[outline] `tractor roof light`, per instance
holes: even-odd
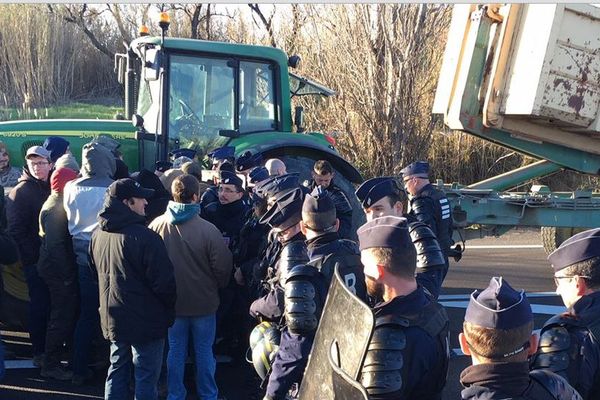
[[[141,37],[150,35],[149,34],[149,28],[145,25],[141,25],[139,29],[139,36]]]
[[[167,12],[161,12],[160,15],[159,20],[159,24],[160,28],[164,31],[168,30],[170,23],[170,18]]]

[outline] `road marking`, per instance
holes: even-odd
[[[543,246],[541,245],[466,245],[464,250],[475,249],[524,249],[543,248]]]
[[[452,294],[440,295],[437,300],[466,300],[470,299],[471,293],[467,294]],[[545,297],[550,297],[559,296],[554,292],[533,292],[529,293],[525,292],[528,298]]]
[[[562,313],[567,309],[563,306],[559,306],[536,304],[531,304],[532,312],[535,314],[550,315],[554,315]],[[451,308],[461,308],[466,309],[469,303],[468,301],[441,301],[439,303],[446,307]]]
[[[105,398],[101,396],[89,395],[79,393],[75,393],[60,391],[40,389],[19,387],[10,385],[0,385],[0,389],[10,390],[14,391],[25,392],[46,394],[55,395],[70,396],[79,398],[83,397],[93,399],[101,399]]]

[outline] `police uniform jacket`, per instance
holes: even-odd
[[[419,285],[416,290],[405,296],[399,296],[389,301],[380,303],[373,308],[376,321],[376,325],[359,379],[369,394],[369,399],[392,399],[396,400],[411,399],[441,399],[442,390],[445,384],[448,368],[448,351],[446,342],[448,321],[444,311],[445,327],[441,335],[433,336],[428,333],[420,326],[397,324],[392,323],[405,316],[418,314],[433,304]],[[377,358],[377,351],[382,345],[375,340],[384,341],[392,339],[392,343],[387,343],[385,348],[394,353],[387,356],[384,364],[371,358]],[[381,374],[379,379],[394,383],[384,391],[380,390],[381,380],[377,383],[377,374]],[[382,372],[381,364],[386,371]],[[398,362],[388,362],[396,359]]]
[[[442,250],[446,254],[453,243],[452,236],[452,219],[450,205],[444,193],[434,188],[431,184],[427,184],[420,190],[418,194],[410,199],[411,210],[409,217],[427,224],[435,234]]]
[[[522,362],[509,362],[473,365],[462,371],[460,378],[461,383],[465,388],[461,393],[462,400],[509,400],[513,399],[540,400],[548,400],[563,399],[567,400],[567,397],[562,397],[562,393],[559,391],[552,392],[537,380],[529,376],[528,361]],[[569,396],[568,399],[577,399],[580,397],[575,397]]]
[[[353,237],[355,232],[352,232],[352,222],[353,210],[347,196],[343,190],[335,184],[333,179],[326,190],[330,195],[334,203],[336,211],[336,215],[340,222],[338,233],[339,237],[345,239]],[[309,189],[311,191],[317,186],[313,179]]]
[[[600,337],[596,337],[600,331],[600,291],[581,297],[567,313],[556,316],[547,321],[540,333],[540,346],[545,343],[546,338],[550,339],[552,335],[549,329],[565,327],[569,335],[569,350],[559,348],[559,344],[564,341],[551,340],[548,347],[544,352],[556,354],[551,359],[550,365],[545,367],[556,372],[567,379],[572,386],[579,392],[584,399],[594,399],[600,392]],[[566,353],[564,357],[568,359],[568,366],[565,371],[560,362],[563,358],[559,353]],[[539,348],[535,358],[543,358]],[[595,335],[588,327],[595,325]],[[534,359],[533,368],[540,368],[536,364]]]
[[[207,206],[202,208],[201,217],[212,223],[214,225],[220,230],[228,246],[231,250],[239,239],[239,235],[246,219],[249,207],[240,200],[238,200],[228,204],[222,204],[218,201],[212,203]]]

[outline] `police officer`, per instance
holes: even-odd
[[[274,196],[274,203],[260,219],[260,223],[271,225],[274,239],[280,243],[281,247],[274,258],[275,261],[268,272],[267,278],[269,290],[267,294],[253,302],[250,308],[250,314],[254,317],[273,321],[277,321],[282,317],[284,309],[283,296],[283,289],[288,273],[294,266],[308,262],[307,248],[305,243],[306,237],[302,234],[300,226],[301,214],[304,194],[301,188],[297,187],[292,189],[281,191]]]
[[[277,195],[275,203],[260,220],[270,224],[277,233],[283,246],[277,267],[277,280],[275,284],[283,297],[278,299],[280,310],[284,310],[285,326],[282,330],[279,349],[273,360],[266,391],[265,399],[285,399],[288,392],[294,393],[303,375],[327,292],[326,280],[314,266],[304,264],[308,261],[304,239],[300,226],[304,195],[302,188],[296,188]],[[262,310],[252,310],[262,314]]]
[[[332,279],[336,264],[338,264],[340,275],[350,290],[361,299],[366,300],[366,291],[364,275],[360,261],[360,252],[356,243],[350,240],[340,238],[338,234],[340,222],[336,215],[335,205],[329,193],[320,186],[316,186],[310,195],[306,196],[303,204],[301,228],[302,232],[306,237],[307,248],[311,266],[315,267],[327,278],[327,287]]]
[[[331,164],[326,160],[319,160],[313,165],[312,180],[307,186],[312,191],[316,186],[320,186],[330,194],[335,205],[337,217],[340,221],[338,233],[341,238],[347,239],[353,237],[352,226],[352,218],[353,212],[352,207],[345,193],[334,182],[335,172]]]
[[[547,368],[568,379],[569,383],[578,391],[584,399],[596,399],[600,390],[600,227],[576,234],[562,243],[560,247],[548,256],[554,272],[554,278],[557,288],[556,292],[561,296],[565,305],[568,309],[566,313],[556,315],[546,322],[540,333],[540,344],[531,364],[533,369]]]
[[[523,290],[516,291],[501,277],[493,277],[487,288],[482,291],[475,291],[471,296],[466,312],[462,333],[458,335],[462,351],[471,357],[473,364],[462,371],[460,378],[461,383],[465,388],[461,393],[462,399],[525,399],[535,400],[558,399],[582,399],[565,379],[549,371],[535,371],[530,373],[527,358],[535,352],[538,337],[532,334],[533,318],[531,307]]]
[[[452,223],[453,223],[450,205],[444,193],[431,185],[428,178],[429,170],[429,163],[422,161],[416,161],[401,170],[406,191],[410,194],[410,209],[409,218],[415,219],[428,225],[432,230],[436,236],[446,259],[446,268],[444,271],[444,278],[446,274],[448,266],[448,257],[451,252],[451,247],[454,243],[452,236]]]
[[[375,326],[361,371],[359,380],[371,399],[440,399],[447,375],[449,358],[448,337],[449,321],[444,308],[427,297],[422,287],[417,284],[415,277],[417,254],[409,233],[409,228],[405,217],[386,216],[373,219],[357,229],[368,294],[382,300],[374,308]]]
[[[409,223],[409,232],[417,251],[417,271],[416,280],[434,299],[438,298],[442,285],[446,267],[446,261],[435,236],[431,229],[422,222],[416,221]],[[394,177],[378,177],[367,180],[357,189],[356,194],[362,206],[368,221],[384,216],[391,216],[402,217],[407,198],[405,193]]]

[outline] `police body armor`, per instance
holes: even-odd
[[[357,244],[351,240],[343,239],[339,239],[341,252],[329,254],[325,256],[309,263],[321,272],[327,281],[327,285],[330,284],[337,266],[341,277],[345,284],[351,292],[365,302],[367,297],[365,279],[362,264],[360,258],[360,253]]]
[[[580,400],[582,399],[578,392],[562,377],[559,375],[547,370],[534,370],[529,373],[530,378],[541,387],[539,388],[534,386],[527,398],[534,400],[543,399],[544,394],[539,390],[542,388],[555,400]]]
[[[567,379],[573,386],[577,387],[581,378],[579,370],[582,365],[582,349],[583,342],[589,331],[593,341],[597,344],[600,337],[600,320],[596,321],[592,324],[587,325],[582,321],[573,317],[568,314],[561,314],[553,317],[546,322],[540,333],[540,341],[537,352],[531,359],[531,368],[535,370],[540,369],[548,369]],[[579,330],[580,334],[578,335],[575,329]]]
[[[452,228],[453,222],[450,204],[444,193],[436,189],[431,184],[427,184],[418,195],[410,201],[411,210],[420,222],[429,219],[434,219],[436,226],[436,232],[434,232],[441,248],[446,255],[453,243],[452,236]],[[433,210],[430,210],[429,201],[433,202]],[[434,215],[427,215],[432,211]]]
[[[442,349],[447,347],[449,331],[449,320],[445,309],[437,303],[431,302],[417,314],[408,316],[385,315],[376,319],[374,332],[368,347],[367,353],[362,368],[360,382],[371,396],[380,396],[393,398],[394,393],[401,391],[408,372],[405,367],[411,363],[403,358],[407,343],[405,331],[408,327],[419,327],[437,340]],[[444,358],[446,365],[442,368],[447,369],[448,358]],[[440,388],[432,387],[432,392],[437,392]]]
[[[293,240],[287,243],[282,247],[277,264],[277,269],[276,273],[278,277],[278,281],[281,287],[284,287],[287,276],[291,269],[297,265],[305,264],[309,261],[307,252],[307,248],[304,240],[299,239],[297,240]]]
[[[422,222],[414,222],[409,224],[409,234],[417,252],[417,268],[423,270],[434,267],[445,266],[445,260],[444,255],[434,233],[429,226]]]
[[[307,335],[315,331],[317,327],[325,296],[324,289],[324,278],[320,272],[314,267],[309,265],[297,265],[291,269],[287,276],[285,284],[285,318],[288,331],[294,334],[301,335]]]

